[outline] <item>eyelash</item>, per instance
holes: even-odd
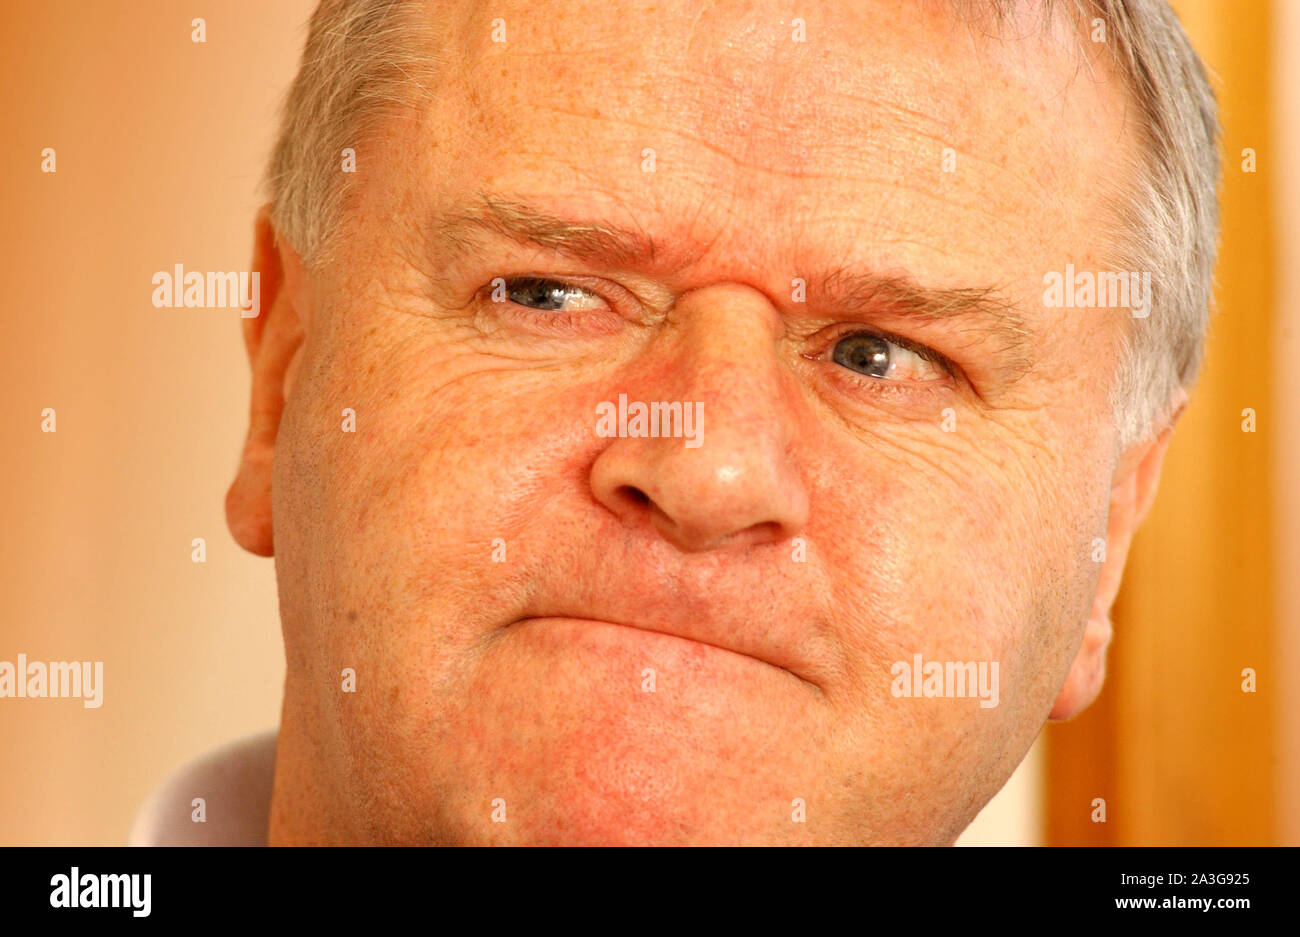
[[[818,353],[803,355],[807,359],[831,363],[837,379],[857,387],[886,394],[926,392],[930,385],[948,386],[961,372],[958,366],[941,353],[914,341],[887,331],[852,325],[837,327]],[[920,382],[893,381],[864,375],[829,361],[827,356],[839,341],[857,335],[870,336],[881,339],[913,353],[941,370],[945,379]],[[542,331],[576,331],[580,325],[589,325],[593,313],[546,311],[516,303],[507,296],[502,304],[492,301],[493,286],[489,282],[480,293],[493,305],[509,304],[512,308],[511,315]],[[597,298],[612,308],[615,304],[596,290],[577,282],[534,275],[502,277],[507,293],[522,287],[543,286],[579,290]]]

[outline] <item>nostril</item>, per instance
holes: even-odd
[[[641,507],[648,506],[651,502],[650,497],[637,487],[624,485],[619,490],[619,494],[633,505]]]

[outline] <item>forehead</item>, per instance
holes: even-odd
[[[1034,282],[1068,256],[1080,259],[1102,252],[1105,204],[1118,154],[1126,150],[1127,95],[1075,24],[1025,13],[1003,23],[958,21],[947,2],[850,2],[816,5],[796,19],[787,3],[749,2],[622,4],[571,2],[547,6],[544,16],[532,2],[463,6],[446,29],[448,86],[434,101],[419,157],[436,211],[483,192],[515,199],[523,195],[551,214],[612,220],[699,255],[706,245],[716,273],[734,272],[759,254],[793,267],[830,258],[907,271],[942,286],[1027,277]]]

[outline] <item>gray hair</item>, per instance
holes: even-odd
[[[440,52],[424,0],[322,0],[311,17],[300,68],[285,100],[277,141],[273,150],[265,181],[276,231],[294,247],[310,267],[331,260],[335,225],[345,206],[353,175],[341,171],[344,148],[356,149],[369,130],[395,114],[408,113],[429,97],[435,84]]]
[[[1220,171],[1216,103],[1203,66],[1167,0],[1068,0],[1083,25],[1099,18],[1105,26],[1107,49],[1126,78],[1141,121],[1136,122],[1144,159],[1118,202],[1113,260],[1121,270],[1150,271],[1154,285],[1149,318],[1132,320],[1120,366],[1111,385],[1110,398],[1121,446],[1136,442],[1163,428],[1183,389],[1190,388],[1199,370],[1209,318],[1219,222],[1217,192]],[[422,0],[322,0],[312,17],[301,66],[288,96],[267,177],[272,218],[278,230],[311,266],[329,261],[333,230],[347,199],[351,175],[339,172],[342,148],[352,145],[379,121],[425,103],[435,86],[440,47],[429,6]],[[976,9],[1002,16],[1016,0],[952,0],[959,13],[969,18]],[[1062,0],[1038,0],[1049,14]]]
[[[1219,132],[1216,102],[1204,66],[1166,0],[1078,0],[1106,22],[1110,45],[1128,81],[1140,115],[1145,158],[1123,209],[1114,247],[1120,270],[1151,271],[1154,284],[1149,318],[1132,320],[1125,353],[1110,393],[1122,446],[1164,429],[1183,389],[1190,389],[1199,371],[1210,315],[1219,230],[1218,186],[1220,177]]]

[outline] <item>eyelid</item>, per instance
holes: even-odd
[[[522,287],[533,287],[540,286],[559,287],[566,291],[577,291],[603,300],[599,293],[582,284],[566,280],[537,275],[526,275],[501,278],[507,286]]]

